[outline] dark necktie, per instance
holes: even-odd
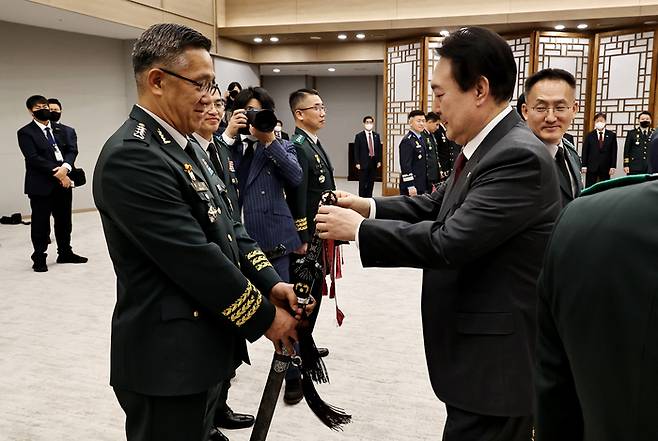
[[[599,150],[602,150],[603,146],[604,136],[603,137],[603,132],[599,132],[598,143]]]
[[[564,147],[558,145],[558,150],[555,157],[558,169],[560,173],[559,177],[562,184],[565,188],[569,189],[569,192],[573,198],[573,192],[569,172],[567,168],[565,154]]]
[[[246,144],[244,152],[236,171],[236,175],[238,180],[238,203],[241,208],[243,204],[243,197],[247,183],[247,181],[254,154],[254,148],[256,141],[245,139],[244,143]]]
[[[224,180],[224,169],[221,163],[218,153],[217,147],[212,141],[208,146],[208,151],[209,157],[217,173],[222,175],[222,180]]]
[[[369,155],[371,158],[374,157],[374,145],[372,137],[372,132],[368,132],[368,143]]]
[[[54,153],[57,160],[61,162],[63,161],[63,158],[55,140],[52,134],[50,127],[45,127],[46,137],[52,148]]]
[[[464,152],[460,152],[456,159],[454,167],[454,183],[458,180],[461,173],[462,172],[467,161],[467,159],[463,153]]]

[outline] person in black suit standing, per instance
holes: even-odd
[[[555,160],[561,192],[563,207],[579,195],[582,189],[581,168],[580,159],[577,152],[573,146],[564,136],[578,110],[578,104],[575,97],[576,81],[572,74],[564,70],[548,68],[539,71],[527,79],[525,85],[525,94],[527,101],[522,108],[523,113],[529,127],[538,138],[543,141],[550,154]]]
[[[177,24],[155,24],[145,31],[134,45],[132,58],[138,93],[138,104],[134,106],[127,121],[110,137],[101,150],[94,172],[93,196],[101,217],[109,252],[117,277],[117,302],[113,313],[110,361],[110,383],[126,416],[125,428],[128,441],[207,441],[212,423],[218,391],[240,363],[248,360],[246,340],[255,341],[263,335],[274,342],[278,351],[283,346],[293,354],[297,320],[289,312],[301,313],[291,285],[283,283],[261,250],[234,218],[224,182],[215,175],[203,150],[187,137],[199,129],[216,87],[209,39],[193,29]]]
[[[437,145],[437,151],[439,162],[440,163],[442,176],[440,177],[442,182],[448,179],[456,159],[462,148],[454,142],[448,139],[446,135],[446,129],[441,120],[441,115],[439,114],[439,124],[437,129],[434,133],[434,137]]]
[[[423,268],[422,314],[425,349],[431,383],[437,396],[447,405],[447,416],[443,441],[481,441],[485,440],[524,441],[531,439],[533,417],[533,373],[536,324],[536,284],[549,234],[561,208],[558,182],[553,158],[510,105],[516,79],[516,64],[510,47],[502,37],[485,28],[467,27],[452,33],[438,50],[440,57],[433,74],[434,112],[441,112],[448,137],[464,147],[447,182],[430,195],[368,199],[340,193],[338,206],[321,207],[317,219],[317,228],[322,238],[357,240],[363,266]]]
[[[597,113],[594,118],[595,124],[595,129],[586,135],[582,150],[582,171],[586,176],[585,186],[588,187],[600,181],[608,180],[615,173],[617,160],[617,152],[618,146],[616,133],[606,129],[606,115],[603,113]]]
[[[400,179],[400,194],[413,196],[431,191],[427,175],[427,149],[422,133],[425,129],[425,113],[419,110],[409,112],[408,121],[410,129],[400,142],[399,147],[399,157],[401,174]]]
[[[48,102],[50,113],[49,119],[51,122],[54,131],[62,130],[67,144],[74,146],[76,151],[78,151],[77,138],[77,134],[74,128],[63,124],[60,121],[62,113],[62,106],[60,101],[56,98],[49,98]]]
[[[34,272],[47,272],[46,253],[50,238],[50,216],[54,217],[54,226],[58,252],[57,263],[86,263],[88,259],[74,253],[70,244],[72,228],[72,189],[73,183],[68,176],[73,166],[78,153],[76,143],[71,140],[66,131],[57,129],[50,121],[51,115],[47,99],[39,95],[33,95],[27,99],[26,106],[33,119],[30,123],[18,130],[17,134],[19,146],[24,157],[26,166],[25,191],[29,198],[32,212],[31,217],[31,238],[34,250],[32,256]]]
[[[381,167],[382,153],[382,145],[380,135],[374,131],[374,118],[371,116],[366,116],[362,119],[364,130],[356,134],[354,142],[354,155],[355,165],[359,172],[359,196],[366,197],[371,197],[373,192],[374,184],[377,174],[377,170]]]
[[[608,181],[585,190],[581,196],[565,208],[552,234],[539,283],[537,358],[535,379],[537,411],[535,439],[543,441],[587,440],[606,441],[653,441],[658,439],[658,426],[655,421],[658,386],[658,353],[656,345],[658,338],[658,275],[656,268],[658,209],[658,175],[638,175]],[[624,256],[611,265],[611,256]]]
[[[283,131],[283,123],[281,120],[277,120],[276,126],[274,130],[275,136],[279,139],[285,140],[289,140],[289,134]]]
[[[435,134],[440,126],[439,115],[434,112],[428,112],[425,117],[425,129],[422,133],[426,148],[427,176],[429,188],[429,192],[434,191],[442,180],[445,175],[440,162],[438,152],[438,144],[436,140]]]

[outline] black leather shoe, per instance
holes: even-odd
[[[44,262],[39,262],[37,263],[35,262],[32,267],[35,272],[47,272],[48,270],[47,264]]]
[[[211,441],[229,441],[229,438],[224,435],[218,428],[212,428],[210,432],[208,440]]]
[[[320,347],[318,349],[317,347],[318,354],[321,358],[325,357],[329,355],[329,351],[328,348]]]
[[[215,424],[219,427],[231,430],[234,429],[242,429],[250,427],[254,424],[254,416],[249,414],[235,413],[228,405],[223,412],[217,412],[215,415]]]
[[[70,253],[58,255],[57,259],[56,260],[57,263],[70,263],[79,264],[86,263],[88,262],[88,258],[74,254],[73,252]]]
[[[294,380],[285,380],[284,402],[287,404],[292,405],[299,403],[303,398],[303,392],[301,382],[301,378],[298,378]]]

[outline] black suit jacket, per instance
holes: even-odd
[[[355,163],[360,165],[361,169],[363,170],[369,167],[370,161],[368,143],[365,131],[361,131],[355,135],[354,146],[354,157]],[[382,163],[382,145],[380,135],[373,131],[372,133],[373,141],[375,163]]]
[[[243,226],[232,219],[225,185],[217,175],[208,173],[211,166],[202,149],[194,143],[192,157],[147,113],[135,105],[127,122],[103,145],[94,173],[93,196],[100,214],[109,251],[117,277],[117,300],[112,319],[111,360],[111,384],[117,388],[149,395],[170,396],[198,393],[229,377],[241,360],[247,360],[245,340],[254,341],[268,329],[273,320],[275,311],[264,295],[280,278],[257,245],[246,233]],[[209,216],[215,209],[216,219]]]
[[[24,189],[25,194],[39,196],[49,196],[60,183],[54,176],[53,169],[62,165],[63,162],[73,166],[77,155],[77,137],[75,143],[70,140],[70,135],[58,125],[51,127],[54,138],[63,157],[64,161],[57,161],[54,150],[46,138],[45,134],[36,123],[33,121],[17,131],[18,143],[25,160],[26,170]]]
[[[607,175],[610,168],[616,168],[617,160],[617,152],[618,146],[616,133],[605,129],[603,146],[600,150],[598,144],[598,135],[596,130],[592,130],[585,138],[582,151],[582,166],[587,168],[587,174],[591,173],[603,175]]]
[[[653,441],[658,439],[658,427],[655,422],[658,387],[658,289],[655,251],[658,247],[658,236],[655,226],[658,221],[658,182],[629,183],[657,177],[635,176],[599,184],[597,188],[617,186],[598,194],[581,196],[565,208],[551,237],[539,286],[537,363],[536,374],[536,440],[548,441]],[[612,265],[611,260],[615,256],[624,256]]]
[[[574,181],[574,186],[573,190],[569,184],[568,186],[564,180],[558,179],[560,186],[563,206],[572,201],[575,197],[578,197],[583,189],[583,184],[581,174],[582,167],[578,153],[571,142],[570,142],[565,138],[563,138],[563,145],[565,149],[565,156],[569,172]],[[575,189],[575,195],[573,192]]]
[[[436,395],[448,405],[479,414],[505,416],[532,415],[532,373],[536,324],[536,281],[540,271],[545,246],[555,219],[560,211],[559,191],[554,162],[543,144],[531,132],[515,111],[505,117],[485,138],[465,166],[457,182],[452,177],[429,196],[376,198],[376,220],[363,220],[359,232],[360,255],[364,266],[405,267],[423,268],[422,310],[424,341],[430,379]]]

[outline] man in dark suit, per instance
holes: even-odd
[[[601,183],[584,191],[582,196],[565,208],[551,238],[539,284],[537,362],[535,379],[537,403],[536,439],[544,441],[586,440],[607,441],[653,441],[658,439],[658,427],[655,423],[656,399],[658,392],[658,352],[655,345],[658,340],[658,290],[655,251],[658,247],[658,237],[655,226],[658,222],[658,183],[655,176],[637,175]],[[611,256],[625,256],[610,265]]]
[[[425,114],[419,110],[414,110],[409,113],[408,118],[409,129],[408,133],[404,136],[399,145],[399,157],[401,174],[399,186],[401,195],[407,195],[414,196],[432,191],[427,176],[427,149],[422,134],[425,128]]]
[[[425,129],[422,133],[423,138],[426,147],[427,175],[429,190],[430,192],[437,188],[444,175],[439,158],[438,151],[438,145],[435,136],[435,134],[440,126],[439,115],[434,112],[429,112],[425,117]]]
[[[359,171],[359,196],[366,197],[371,197],[373,192],[374,184],[377,174],[377,170],[381,167],[382,155],[382,145],[380,135],[374,131],[374,118],[366,115],[363,119],[364,130],[356,134],[354,142],[354,158],[356,167]]]
[[[60,121],[62,113],[62,106],[60,101],[56,98],[49,98],[48,102],[50,113],[49,119],[53,127],[53,130],[56,132],[61,130],[62,134],[68,145],[74,146],[76,151],[78,151],[77,138],[77,134],[74,128],[63,124]]]
[[[624,171],[627,175],[632,174],[644,174],[648,172],[648,151],[650,140],[653,134],[652,121],[652,117],[651,113],[647,111],[643,111],[638,116],[638,127],[629,131],[625,139],[624,154]]]
[[[582,150],[582,172],[586,174],[586,179],[585,186],[588,187],[600,181],[608,180],[615,173],[616,167],[618,146],[616,133],[606,129],[606,115],[603,113],[597,113],[594,118],[595,124],[595,129],[586,135]]]
[[[34,250],[32,257],[34,272],[47,272],[46,253],[50,238],[50,216],[54,217],[54,226],[58,252],[57,263],[86,263],[88,259],[74,253],[71,248],[72,216],[72,182],[68,177],[77,156],[77,145],[70,138],[65,131],[53,126],[50,121],[50,112],[47,99],[39,94],[27,98],[26,106],[33,119],[30,123],[18,130],[17,134],[19,146],[24,157],[26,166],[25,191],[29,198],[32,212],[31,217],[31,238]]]
[[[241,222],[241,214],[238,208],[237,181],[235,174],[228,168],[231,161],[228,150],[214,134],[217,131],[224,112],[224,101],[218,89],[211,96],[211,102],[206,110],[200,127],[192,136],[206,154],[211,164],[208,168],[209,173],[218,175],[221,180],[226,186],[228,196],[229,212],[232,208],[232,216],[237,222]],[[235,429],[248,428],[254,424],[254,415],[233,412],[227,402],[229,389],[231,385],[230,379],[223,382],[217,400],[215,414],[213,420],[213,427],[210,433],[209,441],[228,441],[227,437],[221,432],[220,428]]]
[[[367,199],[341,194],[339,207],[321,207],[317,218],[320,237],[357,241],[363,266],[424,268],[423,289],[421,302],[425,348],[430,378],[435,393],[448,406],[443,441],[530,440],[532,431],[534,346],[536,326],[536,283],[549,234],[560,210],[559,187],[553,159],[510,105],[516,78],[516,64],[509,45],[503,38],[485,28],[469,27],[452,33],[438,50],[440,57],[433,74],[434,110],[440,111],[450,139],[464,146],[449,180],[431,195]]]
[[[580,160],[577,152],[571,143],[564,138],[565,134],[578,110],[578,104],[575,97],[576,81],[572,74],[564,70],[548,68],[537,72],[527,79],[525,85],[525,94],[527,101],[523,106],[522,110],[528,126],[539,139],[544,142],[546,148],[554,159],[559,180],[563,207],[579,195],[582,189],[581,168]]]
[[[210,40],[193,29],[178,24],[158,24],[147,29],[135,44],[132,57],[138,92],[138,104],[132,108],[130,117],[104,145],[95,168],[93,194],[100,213],[111,259],[117,276],[117,301],[112,319],[111,364],[110,382],[126,415],[127,440],[206,441],[212,424],[218,390],[240,363],[248,360],[245,341],[254,341],[263,335],[292,352],[297,320],[285,309],[295,308],[296,300],[291,286],[283,283],[263,253],[233,217],[224,182],[211,169],[202,149],[186,137],[199,129],[215,88]]]
[[[279,139],[285,140],[289,140],[290,139],[288,133],[284,132],[283,129],[283,123],[281,120],[277,120],[277,123],[275,128],[274,131],[275,136]]]

